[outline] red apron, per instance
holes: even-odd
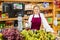
[[[41,25],[41,20],[40,13],[38,18],[34,18],[34,14],[32,19],[31,23],[32,21],[31,29],[39,30]]]

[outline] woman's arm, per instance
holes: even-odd
[[[40,13],[40,14],[42,21],[43,26],[47,32],[54,32],[54,31],[50,26],[44,16],[43,13]]]

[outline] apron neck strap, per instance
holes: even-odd
[[[34,15],[33,13],[33,17],[34,19]],[[40,18],[40,14],[38,14],[39,16]]]

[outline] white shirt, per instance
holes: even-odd
[[[42,22],[44,29],[48,32],[54,32],[54,31],[50,26],[44,16],[43,13],[40,13],[40,15]],[[31,29],[31,22],[33,15],[30,15],[29,19],[28,20],[28,25]],[[35,18],[40,16],[36,14],[34,16]]]

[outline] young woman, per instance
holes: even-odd
[[[40,13],[40,9],[38,5],[37,5],[33,7],[33,14],[31,15],[30,16],[28,20],[28,24],[31,29],[34,30],[40,30],[41,24],[43,24],[44,29],[49,32],[54,32],[52,28],[50,27],[43,14],[44,13]]]

